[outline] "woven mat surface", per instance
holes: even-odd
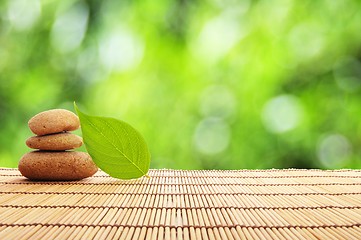
[[[0,239],[158,239],[361,239],[361,170],[322,171],[318,170],[260,170],[218,171],[149,170],[150,179],[144,177],[136,180],[123,181],[112,178],[100,171],[93,177],[81,181],[67,182],[35,182],[26,180],[16,169],[0,168]]]

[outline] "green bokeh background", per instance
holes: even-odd
[[[357,0],[321,0],[317,1],[267,0],[258,1],[214,0],[141,1],[9,0],[0,3],[0,167],[16,167],[21,156],[29,150],[24,141],[32,135],[26,122],[38,112],[54,108],[65,108],[73,111],[73,100],[85,112],[94,115],[115,117],[130,123],[144,135],[152,154],[151,168],[208,169],[274,168],[361,168],[361,2]]]

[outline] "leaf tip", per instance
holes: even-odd
[[[74,103],[74,108],[76,112],[80,119],[81,115],[83,115],[83,114],[78,107],[75,101],[74,101],[73,105]]]
[[[75,101],[73,103],[75,111],[78,113],[78,108]]]

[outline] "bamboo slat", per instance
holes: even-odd
[[[335,170],[331,171],[291,169],[279,170],[159,170],[149,170],[149,178],[124,181],[112,178],[100,170],[93,177],[79,181],[59,182],[30,181],[20,175],[18,169],[0,168],[0,239],[165,239],[169,240],[194,239],[361,239],[361,170]]]

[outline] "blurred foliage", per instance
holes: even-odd
[[[0,166],[15,167],[22,154],[30,150],[25,146],[25,140],[32,135],[27,126],[28,119],[40,111],[56,108],[64,108],[74,111],[72,104],[75,100],[83,111],[93,115],[110,116],[129,122],[143,134],[149,145],[152,155],[151,168],[212,169],[268,168],[361,168],[361,162],[361,23],[361,2],[357,0],[322,0],[318,1],[272,0],[247,1],[225,0],[191,1],[187,0],[159,1],[121,1],[111,0],[99,1],[9,0],[0,2]]]

